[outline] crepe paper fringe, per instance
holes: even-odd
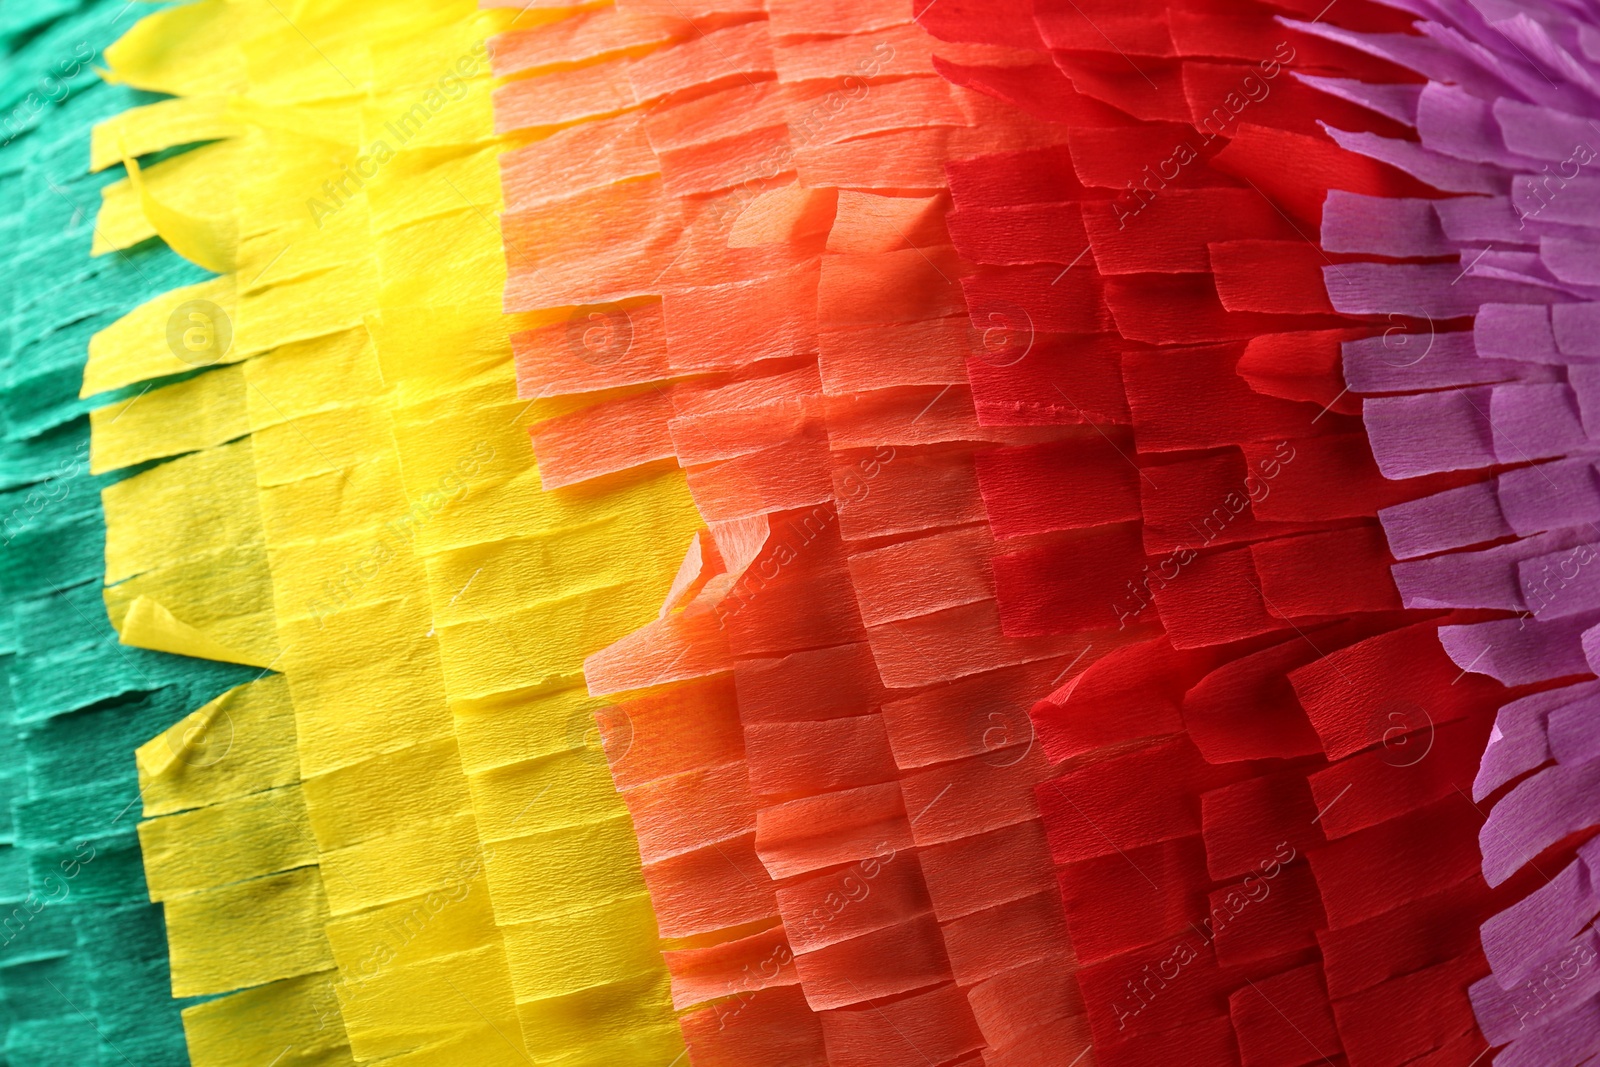
[[[1396,67],[1331,40],[1345,31],[1309,25],[1405,33],[1406,17],[1369,5],[1231,4],[1227,13],[1156,5],[1034,5],[1001,17],[951,4],[924,5],[923,23],[942,39],[1015,43],[1038,53],[1031,65],[941,65],[948,76],[1064,125],[1065,148],[973,160],[952,169],[956,219],[1004,219],[1028,234],[1065,218],[1083,237],[1066,251],[991,240],[992,226],[972,226],[957,250],[980,265],[962,280],[977,320],[1033,331],[1028,357],[973,382],[980,409],[998,419],[1090,427],[1080,452],[1003,453],[980,481],[991,522],[1004,515],[1016,548],[996,563],[1002,624],[1012,633],[1074,635],[1088,658],[1109,626],[1145,639],[1101,658],[1032,710],[1046,753],[1066,766],[1039,789],[1098,1064],[1233,1063],[1469,1064],[1485,1052],[1467,990],[1488,972],[1473,927],[1508,898],[1490,892],[1477,871],[1475,839],[1485,820],[1466,792],[1504,688],[1458,668],[1440,648],[1439,630],[1475,619],[1401,597],[1378,515],[1470,480],[1430,470],[1396,482],[1383,478],[1339,369],[1341,351],[1378,352],[1392,323],[1329,297],[1323,285],[1351,272],[1307,241],[1352,195],[1421,198],[1430,190],[1397,170],[1343,148],[1319,123],[1395,139],[1411,97]],[[1039,506],[1039,487],[1063,483],[1050,509]]]
[[[250,1062],[281,1044],[290,1061],[661,1063],[687,1045],[692,1063],[1030,1064],[1184,1062],[1468,1063],[1481,1054],[1487,966],[1471,930],[1535,883],[1482,884],[1471,838],[1485,823],[1464,792],[1504,689],[1451,666],[1438,642],[1508,605],[1436,603],[1416,591],[1492,585],[1391,568],[1395,513],[1474,484],[1441,466],[1386,484],[1338,371],[1395,336],[1331,283],[1302,235],[1321,226],[1330,251],[1440,256],[1441,240],[1371,249],[1431,210],[1429,186],[1476,191],[1484,172],[1398,146],[1414,100],[1387,53],[1372,61],[1331,37],[1406,23],[1365,5],[1279,35],[1267,6],[1239,9],[1224,41],[1187,11],[934,9],[731,3],[493,16],[497,118],[519,144],[503,157],[507,277],[501,275],[485,88],[357,196],[311,197],[304,220],[271,214],[278,192],[331,159],[365,177],[391,160],[365,137],[391,104],[446,91],[415,71],[474,39],[465,12],[438,12],[425,48],[412,7],[317,16],[323,70],[261,9],[219,4],[145,23],[114,64],[134,83],[184,94],[179,112],[150,110],[104,128],[96,163],[220,135],[189,162],[138,170],[104,196],[102,252],[157,236],[223,277],[148,305],[95,340],[84,393],[139,385],[179,368],[141,336],[199,299],[233,334],[208,371],[96,415],[95,470],[169,460],[108,491],[107,607],[127,643],[283,671],[234,690],[140,750],[149,892],[168,909],[177,990],[231,994],[185,1014],[195,1062]],[[1584,988],[1568,989],[1518,1063],[1586,1048]],[[239,49],[196,76],[142,45],[177,29]],[[589,690],[616,699],[597,721],[634,830],[584,744],[593,704],[575,685],[583,654],[627,634],[584,664]],[[1520,723],[1582,714],[1582,688],[1516,700]],[[493,301],[502,281],[517,325],[517,403]],[[1490,288],[1442,298],[1450,314],[1523,289]],[[327,547],[371,549],[330,578]],[[249,739],[213,761],[215,738],[243,724]],[[219,111],[202,100],[209,83],[248,101]],[[227,80],[246,69],[290,74],[262,87]],[[1544,789],[1583,796],[1582,766]],[[436,175],[467,205],[416,192]],[[515,443],[531,412],[536,470]],[[1587,893],[1581,853],[1560,892]],[[664,938],[675,1024],[651,934]],[[295,236],[269,261],[258,235]],[[1324,136],[1317,114],[1357,133]]]
[[[877,3],[621,3],[513,33],[495,42],[496,71],[518,78],[497,92],[497,123],[528,143],[504,156],[509,309],[559,311],[564,321],[514,338],[523,396],[570,401],[533,430],[546,484],[581,484],[667,461],[683,468],[706,528],[692,541],[657,622],[587,660],[588,687],[618,702],[598,718],[614,775],[633,816],[693,1064],[1050,1063],[1086,1044],[1083,1012],[1033,789],[1049,770],[1025,720],[1028,702],[1074,665],[1067,641],[1003,637],[990,565],[995,538],[983,521],[977,456],[997,445],[1028,446],[1050,432],[979,424],[968,379],[974,333],[948,228],[946,161],[975,153],[1051,143],[1061,135],[936,76],[928,39],[900,0]],[[956,50],[970,60],[1012,58],[1001,49]]]
[[[96,464],[140,470],[107,494],[106,604],[126,643],[254,665],[253,678],[140,748],[147,820],[140,828],[151,892],[167,912],[175,990],[220,996],[184,1014],[194,1064],[636,1064],[657,1067],[683,1055],[628,819],[591,735],[594,706],[580,684],[582,657],[649,619],[671,578],[694,514],[679,474],[661,471],[560,498],[543,491],[526,445],[527,405],[516,398],[506,329],[540,320],[503,318],[497,165],[485,39],[521,16],[423,0],[281,8],[251,1],[177,7],[145,18],[107,55],[114,77],[176,98],[124,115],[96,130],[96,165],[137,154],[146,164],[106,195],[100,216],[105,251],[156,236],[220,275],[152,301],[94,337],[83,393],[125,389],[141,398],[96,410]],[[148,155],[200,140],[210,143],[167,162]]]
[[[105,535],[99,493],[111,480],[90,475],[89,419],[76,395],[90,335],[158,291],[195,280],[202,274],[164,248],[146,244],[91,263],[96,195],[112,178],[88,173],[91,125],[140,99],[125,88],[104,84],[95,72],[106,48],[127,25],[122,1],[9,5],[0,20],[0,225],[10,262],[0,285],[4,361],[0,389],[0,650],[0,718],[7,740],[0,748],[0,785],[5,797],[0,863],[0,1062],[14,1065],[145,1064],[157,1067],[187,1063],[177,1001],[172,998],[161,909],[149,903],[135,833],[139,784],[128,752],[150,735],[247,675],[237,667],[175,658],[121,646],[106,621],[99,593]]]
[[[1577,1065],[1600,1051],[1600,993],[1592,921],[1600,909],[1589,887],[1592,847],[1580,844],[1600,821],[1593,723],[1600,603],[1595,567],[1600,501],[1595,480],[1597,387],[1586,319],[1600,294],[1591,170],[1600,144],[1600,30],[1592,11],[1536,1],[1502,9],[1400,2],[1419,21],[1405,38],[1319,26],[1309,32],[1388,59],[1413,73],[1398,140],[1376,139],[1330,125],[1330,136],[1437,189],[1430,200],[1380,200],[1331,194],[1322,222],[1323,246],[1372,258],[1325,269],[1327,291],[1336,308],[1405,325],[1382,341],[1345,345],[1345,378],[1364,399],[1363,414],[1379,467],[1391,479],[1461,471],[1467,484],[1383,511],[1396,585],[1407,607],[1492,610],[1493,616],[1440,629],[1443,646],[1457,667],[1537,692],[1501,706],[1471,793],[1489,815],[1479,834],[1483,875],[1492,886],[1526,883],[1482,927],[1482,948],[1494,973],[1471,986],[1477,1018],[1501,1065]]]

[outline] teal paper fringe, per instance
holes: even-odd
[[[20,0],[0,7],[0,243],[11,262],[0,273],[0,1038],[0,1067],[164,1067],[188,1063],[177,1002],[172,997],[161,909],[148,901],[135,828],[141,814],[133,749],[210,699],[258,672],[121,646],[109,624],[102,601],[105,531],[99,492],[108,479],[88,475],[88,405],[77,397],[90,336],[151,297],[207,276],[155,239],[125,253],[89,258],[100,188],[123,173],[87,174],[92,124],[154,97],[102,82],[94,70],[104,49],[151,8],[123,0]]]

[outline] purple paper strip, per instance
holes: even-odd
[[[1379,514],[1393,557],[1402,560],[1494,541],[1513,535],[1513,528],[1502,513],[1501,498],[1494,481],[1487,480],[1380,509]]]
[[[1592,841],[1579,850],[1579,855],[1546,884],[1481,925],[1482,943],[1494,973],[1492,980],[1508,991],[1529,981],[1535,971],[1547,964],[1573,936],[1586,927],[1600,908],[1600,883],[1596,877],[1596,864],[1600,859],[1600,848]]]
[[[1508,988],[1502,988],[1494,977],[1485,977],[1470,988],[1470,998],[1484,1034],[1491,1044],[1503,1044],[1526,1038],[1594,998],[1600,991],[1600,935],[1591,929],[1561,946],[1555,955],[1540,965],[1530,976]]]
[[[1379,512],[1396,563],[1392,574],[1406,606],[1505,611],[1512,617],[1440,626],[1440,640],[1456,665],[1518,687],[1591,679],[1600,665],[1600,246],[1600,7],[1575,0],[1383,0],[1417,17],[1414,34],[1366,34],[1329,24],[1338,18],[1284,24],[1386,59],[1424,76],[1415,99],[1313,79],[1307,85],[1366,105],[1415,130],[1414,140],[1323,128],[1347,149],[1386,162],[1441,192],[1428,220],[1410,198],[1375,204],[1367,197],[1331,193],[1324,212],[1325,249],[1394,259],[1455,256],[1456,265],[1384,262],[1331,264],[1322,271],[1331,302],[1341,312],[1439,324],[1471,317],[1470,348],[1452,333],[1431,367],[1398,359],[1379,335],[1344,345],[1346,384],[1363,399],[1363,416],[1380,473],[1395,480],[1456,471],[1481,472],[1482,480]],[[1590,926],[1600,906],[1600,682],[1585,680],[1508,701],[1501,708],[1473,785],[1475,799],[1494,802],[1479,837],[1485,877],[1498,886],[1558,841],[1590,838],[1557,876],[1482,924],[1481,937],[1493,975],[1472,985],[1470,998],[1497,1067],[1560,1067],[1600,1060],[1600,935]]]
[[[1499,885],[1550,846],[1565,837],[1600,821],[1600,761],[1576,766],[1552,765],[1518,784],[1493,807],[1479,835],[1485,877],[1491,886]]]
[[[1574,618],[1543,622],[1523,617],[1463,625],[1440,626],[1441,641],[1452,660],[1464,670],[1486,674],[1507,685],[1522,685],[1592,673],[1584,653],[1583,632],[1600,619],[1600,612],[1592,610]]]

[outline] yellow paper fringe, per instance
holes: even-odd
[[[175,995],[227,994],[183,1013],[195,1065],[392,1063],[410,1065],[543,1064],[665,1067],[683,1054],[631,825],[594,740],[582,658],[654,618],[699,519],[677,470],[554,493],[542,492],[526,432],[536,413],[517,397],[507,334],[532,322],[501,316],[500,188],[485,38],[533,15],[476,9],[471,0],[206,0],[146,17],[107,54],[112,79],[177,97],[115,118],[96,132],[94,166],[194,142],[209,142],[106,189],[98,252],[157,235],[198,263],[230,272],[151,301],[93,339],[83,395],[149,383],[94,415],[95,470],[162,461],[107,490],[107,608],[126,644],[262,666],[264,676],[219,698],[138,751],[147,820],[140,828],[151,895],[166,907]]]

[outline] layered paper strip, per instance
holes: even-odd
[[[1404,138],[1405,73],[1344,43],[1339,26],[1403,38],[1409,19],[1370,5],[1283,5],[1038,7],[1002,22],[956,5],[924,9],[932,32],[959,41],[1007,40],[1039,51],[1027,68],[944,65],[949,76],[1067,127],[1065,149],[973,161],[952,216],[1069,220],[1083,235],[1070,256],[957,241],[981,266],[963,282],[979,310],[1050,334],[1041,351],[1062,356],[994,377],[993,397],[1033,420],[1095,423],[1109,449],[1092,467],[1115,488],[1052,511],[1052,537],[1017,547],[997,565],[1002,621],[1011,633],[1076,633],[1086,645],[1109,620],[1148,639],[1107,656],[1033,709],[1043,746],[1064,772],[1039,789],[1098,1063],[1470,1064],[1486,1054],[1467,989],[1488,971],[1474,927],[1504,902],[1479,875],[1475,840],[1485,820],[1468,791],[1503,688],[1452,663],[1438,639],[1476,620],[1462,605],[1409,596],[1378,518],[1470,480],[1441,467],[1397,471],[1375,460],[1340,365],[1385,375],[1383,390],[1426,389],[1438,364],[1412,358],[1423,344],[1409,311],[1340,300],[1337,284],[1360,272],[1314,242],[1353,200],[1402,196],[1418,212],[1439,194],[1388,162],[1345,146]],[[985,503],[1012,508],[1050,470],[1045,457],[1017,453],[984,491]],[[1435,440],[1436,426],[1418,420],[1414,435]],[[1386,240],[1389,219],[1362,234]]]
[[[215,276],[157,298],[94,336],[82,393],[134,392],[95,410],[93,465],[130,474],[106,493],[105,606],[127,645],[250,665],[252,677],[139,749],[146,821],[139,826],[151,896],[166,912],[174,995],[213,997],[183,1014],[193,1064],[333,1063],[663,1065],[683,1056],[630,823],[600,754],[581,659],[654,616],[697,522],[680,472],[662,468],[556,495],[542,489],[526,437],[530,406],[517,397],[507,333],[545,320],[503,318],[497,144],[490,115],[487,36],[537,15],[434,3],[282,5],[210,0],[149,16],[107,53],[112,78],[173,98],[122,115],[95,130],[95,167],[126,163],[127,177],[107,187],[97,228],[104,253],[158,238]]]
[[[622,0],[606,4],[205,0],[148,15],[99,58],[114,84],[34,110],[22,95],[0,155],[26,269],[9,274],[4,442],[7,719],[20,741],[0,777],[18,797],[0,887],[29,918],[0,963],[11,1062],[184,1062],[205,1065],[392,1063],[1042,1067],[1169,1063],[1363,1067],[1584,1064],[1600,1049],[1592,896],[1595,515],[1588,328],[1596,35],[1566,3],[1456,9],[1424,1]],[[135,15],[100,7],[0,24],[23,65],[51,61],[64,40],[123,31]]]
[[[1591,567],[1600,537],[1594,467],[1597,382],[1587,321],[1600,295],[1592,176],[1600,110],[1600,56],[1592,20],[1561,6],[1534,3],[1500,11],[1405,5],[1421,19],[1422,39],[1318,27],[1319,36],[1394,62],[1420,80],[1395,93],[1396,136],[1384,138],[1332,127],[1329,134],[1362,155],[1390,163],[1435,190],[1428,199],[1331,198],[1322,220],[1322,244],[1363,259],[1325,272],[1329,297],[1339,310],[1425,323],[1401,350],[1346,347],[1343,363],[1352,390],[1367,394],[1362,410],[1378,465],[1390,479],[1460,472],[1464,485],[1392,508],[1380,516],[1395,556],[1394,581],[1407,607],[1493,610],[1495,616],[1440,629],[1444,648],[1458,666],[1534,692],[1501,707],[1471,793],[1490,813],[1479,834],[1483,875],[1491,885],[1519,886],[1482,928],[1483,949],[1494,973],[1472,985],[1471,1000],[1499,1064],[1578,1064],[1600,1048],[1593,920],[1600,907],[1589,888],[1592,828],[1600,822],[1593,701],[1600,600]]]
[[[178,1002],[172,996],[161,908],[149,903],[136,833],[140,784],[131,756],[134,747],[252,672],[227,664],[179,659],[119,645],[99,599],[105,538],[99,491],[110,479],[90,475],[90,419],[77,394],[90,336],[160,291],[198,280],[204,274],[163,247],[145,244],[91,261],[99,192],[112,178],[89,173],[90,125],[135,103],[135,94],[99,80],[104,51],[133,21],[124,1],[7,5],[0,19],[0,229],[9,264],[0,279],[0,621],[0,923],[0,1063],[178,1065],[186,1062]]]
[[[979,424],[968,372],[976,337],[946,216],[950,159],[1059,141],[1061,134],[942,78],[907,5],[620,3],[496,41],[497,123],[529,143],[503,157],[510,311],[558,311],[566,321],[514,338],[524,397],[571,397],[583,405],[534,427],[532,443],[547,485],[584,484],[665,460],[683,468],[705,529],[690,543],[658,621],[586,661],[589,688],[618,702],[599,718],[614,776],[631,811],[694,1064],[1045,1063],[1086,1047],[1084,1013],[1033,788],[1050,769],[1028,728],[1026,706],[1072,668],[1078,648],[1064,638],[1004,636],[991,566],[998,535],[984,515],[979,453],[1054,437],[1049,429]],[[1010,62],[1006,49],[957,50],[971,61]]]
[[[1296,28],[1321,12],[1283,8],[1014,11],[924,7],[922,24],[960,47],[903,74],[809,58],[849,56],[858,18],[882,45],[905,11],[818,18],[799,8],[681,12],[724,21],[683,30],[626,5],[507,39],[498,120],[537,139],[506,161],[509,251],[509,308],[571,307],[568,322],[520,339],[524,395],[589,394],[592,405],[534,430],[542,466],[594,477],[676,455],[705,520],[660,622],[588,661],[593,690],[638,693],[602,719],[617,781],[630,801],[695,1062],[752,1062],[779,1053],[800,1062],[1052,1062],[1074,1044],[1102,1062],[1469,1063],[1485,1051],[1466,989],[1487,970],[1473,927],[1497,906],[1474,860],[1482,814],[1466,792],[1503,689],[1455,667],[1439,645],[1440,628],[1474,621],[1403,600],[1378,512],[1463,483],[1459,476],[1385,480],[1339,373],[1341,349],[1384,352],[1386,320],[1335,312],[1314,240],[1330,196],[1427,195],[1407,174],[1347,151],[1318,125],[1318,115],[1376,137],[1396,134],[1392,99],[1354,86],[1404,77],[1391,65]],[[948,78],[959,113],[902,106],[928,68]],[[1053,773],[1006,717],[1060,684],[1033,716]],[[534,255],[516,241],[519,225],[571,234],[562,254]],[[1338,14],[1342,25],[1401,32],[1407,20],[1368,6]],[[958,784],[980,799],[922,823]],[[948,188],[954,207],[940,229],[922,211]],[[966,315],[941,368],[938,325]],[[1010,878],[972,885],[1004,857]],[[1008,117],[972,91],[1018,106]]]

